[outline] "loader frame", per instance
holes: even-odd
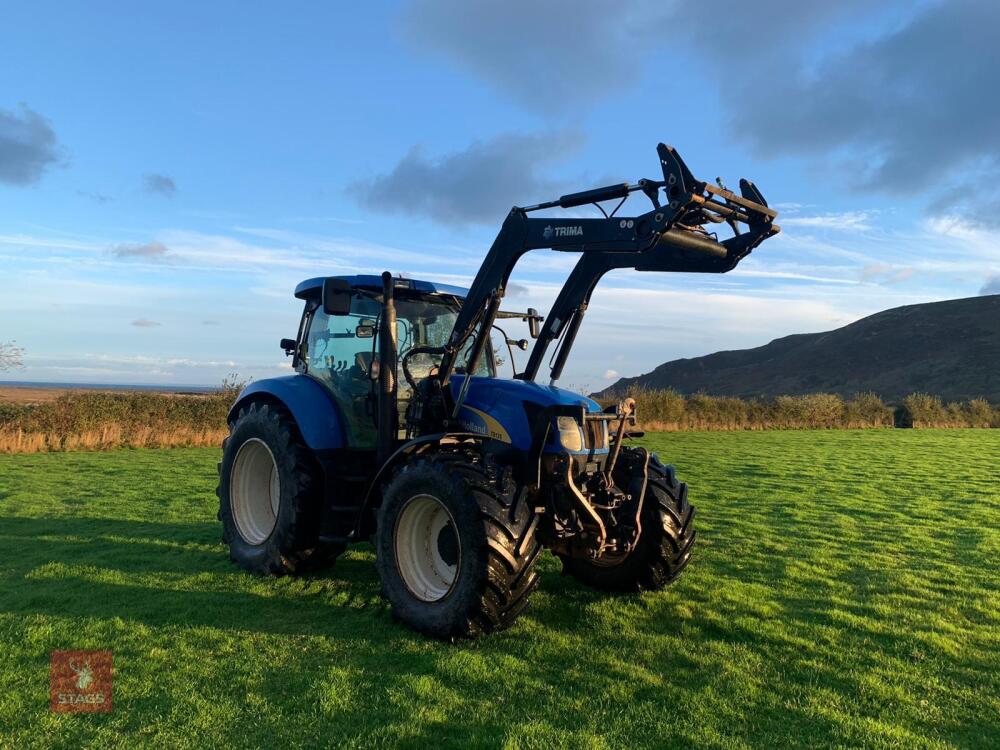
[[[449,395],[448,384],[455,370],[457,354],[470,336],[476,336],[465,371],[474,371],[497,317],[510,275],[520,257],[531,250],[547,248],[583,254],[561,291],[536,342],[521,380],[535,380],[547,347],[562,336],[562,342],[550,374],[550,383],[559,378],[595,286],[608,270],[627,267],[641,271],[727,273],[763,241],[781,230],[773,221],[777,216],[751,181],[740,179],[740,196],[723,187],[696,180],[675,149],[661,143],[657,147],[663,180],[644,179],[561,196],[556,200],[529,206],[512,208],[478,272],[463,303],[442,358],[437,377],[443,394]],[[593,204],[605,214],[604,218],[534,218],[528,214],[544,209],[569,208]],[[641,192],[652,202],[652,210],[637,216],[617,216],[617,210],[633,192]],[[703,227],[711,223],[728,223],[735,235],[722,241]],[[449,403],[450,419],[455,419],[470,381],[466,377],[458,396]],[[609,215],[599,203],[617,198],[620,203]]]

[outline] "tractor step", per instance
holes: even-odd
[[[318,537],[318,541],[324,544],[348,544],[356,541],[352,535],[339,535],[325,534]]]
[[[355,513],[359,511],[362,505],[358,504],[356,505],[333,505],[327,506],[327,511],[334,512],[346,513],[348,512]]]
[[[336,504],[327,506],[324,520],[318,537],[320,542],[336,544],[345,544],[357,541],[354,535],[355,523],[358,515],[361,511],[362,504]]]

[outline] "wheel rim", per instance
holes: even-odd
[[[233,464],[230,479],[230,497],[233,516],[239,533],[248,544],[259,545],[271,535],[276,524],[280,498],[280,483],[276,463],[269,447],[259,438],[251,438],[240,446]]]
[[[394,547],[397,568],[403,581],[412,594],[423,601],[432,602],[444,599],[453,588],[457,579],[461,555],[461,550],[453,516],[444,504],[434,496],[421,494],[410,498],[402,508],[396,522],[394,534]]]

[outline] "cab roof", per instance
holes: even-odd
[[[395,278],[394,283],[395,289],[405,289],[424,294],[446,294],[464,298],[469,291],[465,288],[452,285],[406,278]],[[382,279],[380,275],[352,275],[335,277],[346,281],[354,288],[370,289],[377,291],[382,291]],[[325,277],[315,277],[301,282],[296,286],[294,296],[300,299],[308,299],[320,295]]]

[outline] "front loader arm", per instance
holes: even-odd
[[[512,270],[522,255],[531,250],[544,248],[584,254],[561,293],[534,350],[524,377],[534,379],[546,346],[565,329],[569,311],[579,310],[562,348],[567,350],[596,282],[611,268],[634,268],[641,271],[675,271],[721,273],[729,271],[761,242],[781,230],[772,221],[778,214],[768,207],[756,186],[741,179],[741,195],[695,179],[674,149],[658,144],[663,181],[643,179],[634,184],[624,183],[562,196],[558,200],[511,210],[476,276],[462,306],[444,351],[437,378],[442,386],[447,386],[457,364],[456,357],[470,336],[476,335],[466,371],[473,372],[482,354]],[[570,208],[615,199],[624,200],[635,191],[642,191],[653,204],[653,210],[635,217],[619,217],[613,212],[601,219],[534,218],[527,215],[539,209]],[[728,222],[736,234],[722,241],[704,228],[704,224]],[[464,387],[452,410],[455,415],[464,396]]]

